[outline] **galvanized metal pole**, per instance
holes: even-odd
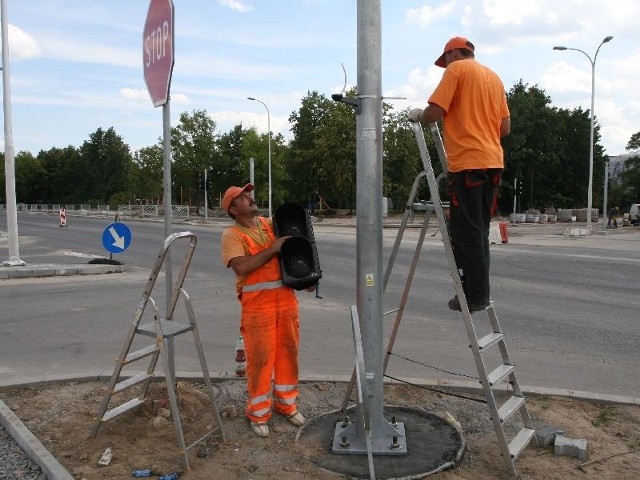
[[[383,416],[384,398],[383,294],[384,286],[382,243],[382,149],[383,140],[382,123],[381,40],[381,0],[358,0],[357,9],[357,93],[356,111],[357,163],[356,207],[357,213],[357,276],[356,283],[358,329],[361,333],[364,370],[360,376],[360,390],[362,401],[358,403],[355,424],[342,430],[337,426],[332,449],[334,453],[368,454],[370,463],[370,475],[374,476],[372,454],[387,455],[405,455],[407,451],[403,422],[391,424]],[[359,357],[357,342],[356,338],[356,357]]]
[[[379,423],[384,420],[382,416],[383,402],[383,331],[382,324],[383,314],[382,303],[383,287],[382,248],[382,127],[381,56],[381,9],[380,0],[358,0],[357,13],[357,89],[360,102],[360,114],[356,116],[357,144],[357,190],[356,201],[357,223],[357,304],[363,340],[363,351],[369,391],[369,396],[365,398],[371,418],[371,434],[374,439],[379,432]]]
[[[170,110],[170,100],[169,97],[163,107],[163,184],[164,206],[164,229],[165,239],[169,237],[172,233],[172,187],[171,164]],[[173,291],[172,278],[172,270],[171,253],[169,249],[166,254],[164,263],[165,267],[166,297],[166,311],[168,315]],[[169,368],[174,379],[175,377],[175,358],[173,341],[173,337],[168,339],[168,346],[167,351],[169,359]]]
[[[10,86],[10,72],[7,13],[6,0],[1,0],[0,4],[1,12],[2,65],[4,127],[5,182],[6,192],[6,204],[7,226],[9,257],[3,264],[7,266],[24,266],[25,262],[20,259],[19,252],[17,214],[15,186],[15,154],[12,131],[11,99]]]

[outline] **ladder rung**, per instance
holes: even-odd
[[[105,422],[134,408],[135,408],[145,403],[145,400],[136,397],[108,411],[107,410],[100,421]]]
[[[389,314],[395,313],[401,310],[401,308],[399,307],[396,308],[391,310],[383,313],[383,316],[391,315]]]
[[[525,401],[525,397],[516,396],[512,396],[509,400],[502,405],[498,410],[498,414],[500,422],[504,422],[508,420],[516,411],[524,405]]]
[[[153,377],[155,375],[145,372],[141,372],[123,381],[118,383],[114,386],[113,393],[120,392],[132,386],[142,382],[148,379]]]
[[[499,332],[493,332],[483,337],[478,340],[478,346],[480,350],[487,348],[494,345],[500,341],[504,339],[504,334]]]
[[[501,381],[515,370],[515,366],[506,364],[502,364],[493,371],[488,374],[489,385],[492,386]]]
[[[160,350],[157,344],[153,344],[151,345],[136,351],[129,353],[125,358],[122,365],[126,365],[138,360],[144,358],[157,352]]]
[[[509,453],[512,459],[517,458],[524,449],[529,443],[535,433],[535,430],[530,428],[523,428],[513,439],[509,444]]]

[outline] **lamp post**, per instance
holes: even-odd
[[[592,189],[593,175],[594,135],[594,110],[595,88],[595,66],[598,53],[602,45],[612,40],[613,36],[606,36],[599,45],[592,59],[587,53],[580,49],[563,46],[557,46],[553,47],[553,50],[570,50],[577,51],[586,56],[590,63],[592,71],[591,92],[590,136],[589,163],[588,199],[587,214],[587,229],[589,233],[591,229]],[[603,212],[603,222],[605,213],[607,212]]]
[[[272,191],[271,158],[271,141],[270,118],[270,113],[268,108],[266,104],[262,101],[253,97],[247,97],[248,100],[255,101],[261,103],[265,108],[267,112],[268,120],[268,199],[269,217],[273,216],[272,215]]]

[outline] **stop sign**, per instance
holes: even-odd
[[[172,0],[151,0],[143,31],[143,63],[144,79],[154,107],[163,105],[168,101],[171,77],[174,63],[174,8]]]

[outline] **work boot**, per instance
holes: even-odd
[[[286,420],[291,424],[297,427],[301,427],[305,424],[305,419],[303,415],[297,410],[293,413],[285,416]]]
[[[448,306],[451,310],[458,311],[462,311],[460,303],[457,295],[448,301]],[[468,306],[470,313],[481,311],[486,309],[488,305],[486,304],[475,304],[468,301]]]
[[[265,438],[268,437],[269,433],[269,428],[267,423],[264,423],[250,422],[250,425],[252,430],[257,436]]]

